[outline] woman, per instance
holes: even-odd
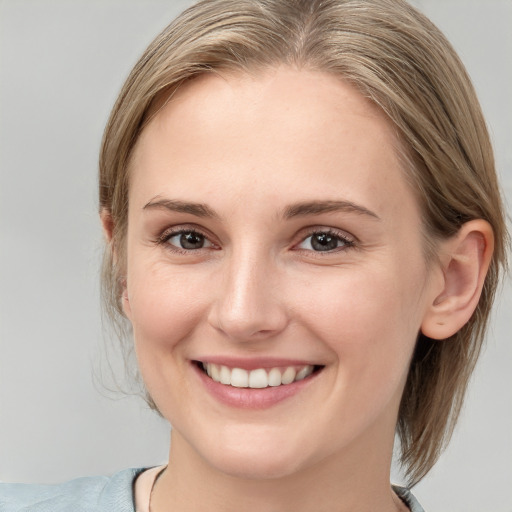
[[[129,320],[149,402],[174,426],[168,465],[162,468],[124,472],[109,481],[93,479],[57,488],[13,488],[24,501],[87,509],[130,510],[133,481],[139,510],[240,510],[422,510],[407,490],[389,487],[389,475],[395,430],[399,433],[402,461],[412,485],[433,466],[457,419],[468,378],[477,359],[505,251],[506,232],[488,137],[475,95],[460,62],[436,28],[405,3],[380,0],[361,2],[212,1],[191,7],[155,40],[129,76],[107,125],[100,160],[100,211],[109,249],[105,263],[105,296],[118,321]]]

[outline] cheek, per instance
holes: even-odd
[[[205,303],[204,294],[198,293],[199,287],[204,280],[198,280],[190,270],[174,268],[172,274],[166,265],[152,265],[149,258],[145,260],[141,257],[143,264],[133,261],[128,273],[127,290],[136,355],[140,372],[147,390],[163,416],[173,423],[175,411],[180,409],[189,384],[183,376],[188,361],[185,353],[190,340],[207,309]]]
[[[344,269],[327,280],[319,279],[302,286],[302,293],[296,290],[295,295],[301,297],[300,310],[308,327],[316,336],[324,341],[334,353],[339,362],[346,370],[360,377],[370,373],[390,376],[394,374],[400,379],[407,368],[421,324],[422,312],[422,285],[420,272],[408,276],[403,274],[399,281],[394,277],[399,274],[398,268],[391,267],[386,273],[378,268],[365,268],[364,270]],[[303,290],[308,290],[308,295],[304,294]]]
[[[185,268],[181,269],[173,269],[172,274],[168,267],[150,263],[138,264],[134,262],[128,276],[127,290],[130,312],[130,319],[133,327],[136,343],[145,345],[160,346],[167,349],[177,344],[181,340],[186,338],[206,310],[206,304],[201,289],[201,280],[195,278],[194,274]]]

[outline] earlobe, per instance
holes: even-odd
[[[443,275],[442,289],[436,291],[422,322],[421,331],[425,336],[434,339],[445,339],[453,335],[466,324],[477,307],[485,279],[491,260],[494,247],[494,238],[492,229],[489,223],[481,219],[466,222],[456,235],[441,244],[440,257]]]
[[[130,304],[127,290],[126,283],[123,283],[123,289],[121,297],[121,299],[123,311],[127,318],[131,321],[131,308]]]

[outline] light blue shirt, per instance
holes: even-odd
[[[135,479],[144,469],[128,469],[117,473],[110,477],[87,477],[75,479],[65,483],[54,485],[45,485],[0,483],[0,512],[135,512],[133,487]]]
[[[0,483],[0,512],[135,512],[134,497],[134,482],[137,476],[147,468],[122,470],[111,477],[87,477],[75,479],[62,484],[52,485],[43,485],[12,483]],[[394,490],[408,506],[412,512],[425,512],[421,506],[408,489],[394,486]]]

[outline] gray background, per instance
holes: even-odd
[[[98,272],[102,245],[95,190],[97,155],[104,123],[125,76],[150,40],[189,2],[145,0],[101,1],[69,0],[0,0],[0,481],[54,482],[91,474],[107,474],[126,467],[163,463],[168,453],[168,426],[135,397],[126,397],[99,387],[94,376],[101,373],[105,342],[98,301]],[[452,443],[434,470],[414,490],[428,512],[512,512],[512,355],[511,338],[512,287],[509,278],[500,297],[486,349],[473,380],[464,412]],[[512,200],[512,0],[419,0],[415,2],[451,39],[474,79],[494,140],[498,168],[509,206]]]

